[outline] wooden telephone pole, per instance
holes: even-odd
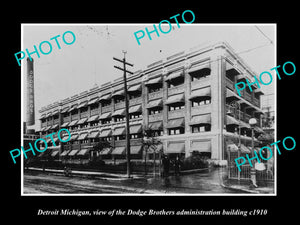
[[[131,174],[130,157],[130,138],[129,119],[129,105],[127,91],[127,83],[126,72],[133,74],[133,73],[127,70],[126,69],[126,65],[132,66],[134,65],[127,62],[126,63],[125,55],[127,52],[125,51],[121,51],[124,53],[124,57],[123,60],[118,59],[114,57],[113,58],[113,59],[122,63],[123,63],[123,68],[117,67],[119,66],[113,66],[116,68],[124,72],[123,74],[123,78],[125,95],[125,103],[126,129],[126,151],[127,169],[127,176],[129,179]]]

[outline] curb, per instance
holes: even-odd
[[[259,191],[251,190],[248,189],[235,187],[224,185],[224,183],[219,184],[224,188],[225,188],[236,191],[241,191],[246,193],[259,194],[261,193]]]
[[[85,177],[89,177],[98,178],[105,180],[129,180],[133,179],[137,180],[140,179],[145,179],[144,177],[140,177],[135,175],[131,175],[131,177],[129,178],[125,175],[107,173],[103,172],[94,172],[88,171],[90,172],[84,171],[76,171],[76,170],[71,172],[71,176]],[[25,170],[26,171],[37,171],[42,172],[53,173],[58,174],[64,176],[64,172],[63,170],[53,169],[47,169],[43,170],[42,168],[36,168],[30,167]]]

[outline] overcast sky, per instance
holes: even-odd
[[[254,24],[230,24],[226,25],[210,24],[180,24],[180,28],[173,24],[173,29],[167,34],[160,33],[160,38],[154,32],[150,41],[147,36],[140,40],[141,46],[137,42],[133,33],[139,30],[153,29],[153,24],[130,24],[126,25],[110,24],[32,24],[22,24],[23,33],[22,50],[28,48],[30,52],[34,50],[33,45],[39,46],[42,41],[51,41],[53,49],[49,55],[40,54],[40,59],[35,54],[31,56],[34,58],[35,106],[36,129],[38,128],[40,115],[38,111],[42,107],[92,88],[95,84],[100,85],[122,76],[122,72],[112,67],[117,64],[111,57],[123,58],[122,50],[127,50],[126,60],[135,66],[129,69],[133,72],[144,68],[154,62],[179,52],[202,44],[220,41],[226,41],[252,69],[258,74],[275,66],[276,30],[274,24],[257,24],[257,28]],[[49,39],[67,31],[72,31],[76,37],[76,41],[71,45],[67,45],[58,37],[61,49],[57,48],[55,41]],[[274,87],[274,79],[272,85],[262,86],[262,90],[267,94],[273,93]],[[22,62],[22,68],[26,68],[25,58]],[[26,69],[23,69],[23,75],[25,81]],[[25,110],[22,111],[25,119]],[[270,38],[274,44],[270,44]],[[22,90],[26,91],[25,85]]]

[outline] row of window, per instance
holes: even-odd
[[[212,100],[208,99],[206,100],[198,100],[192,101],[192,107],[193,107],[210,104]],[[168,111],[174,111],[178,110],[186,108],[185,107],[184,103],[178,103],[177,105],[173,105],[168,107]],[[158,107],[154,108],[148,109],[149,115],[151,115],[158,114],[162,112],[162,107]],[[133,113],[129,115],[130,120],[131,119],[135,119],[143,117],[141,112],[139,113]],[[125,116],[121,116],[117,117],[114,117],[114,122],[126,121],[125,120]],[[111,123],[111,119],[102,119],[102,124],[107,124]],[[98,125],[98,121],[97,123],[91,123],[91,126],[96,126]],[[81,129],[82,128],[86,127],[88,125],[82,125]]]

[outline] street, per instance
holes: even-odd
[[[207,194],[238,193],[235,191],[224,188],[221,186],[222,180],[222,169],[217,169],[212,171],[179,176],[171,176],[167,178],[163,178],[133,179],[124,179],[118,180],[81,177],[74,176],[72,177],[66,177],[62,175],[58,175],[36,171],[28,171],[24,172],[24,186],[23,190],[24,194],[102,194]]]

